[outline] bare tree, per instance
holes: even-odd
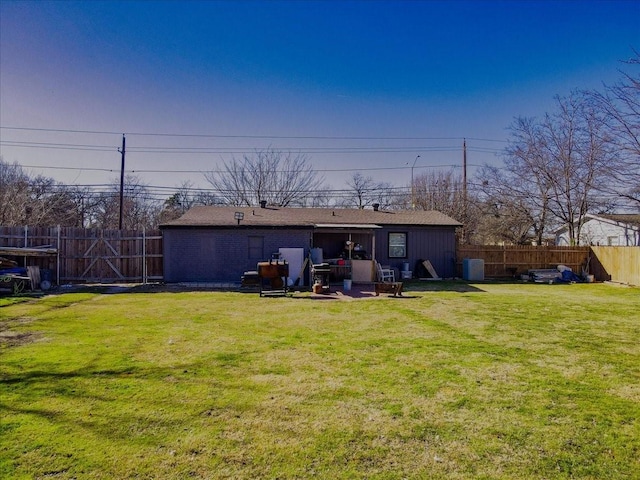
[[[241,161],[234,158],[229,162],[223,161],[223,170],[219,172],[212,171],[205,174],[205,178],[212,185],[223,204],[239,206],[254,206],[265,200],[270,205],[283,207],[304,205],[314,192],[320,189],[323,181],[312,168],[306,155],[279,151],[271,149],[256,151],[253,156],[245,155]]]
[[[159,215],[158,223],[162,223],[181,217],[187,210],[196,205],[216,205],[221,203],[218,197],[209,192],[194,188],[192,182],[183,182],[181,186],[177,188],[176,192],[166,199],[163,204],[162,210]]]
[[[634,56],[626,63],[636,70],[634,75],[621,71],[622,79],[614,85],[605,86],[604,92],[593,91],[588,93],[595,101],[598,107],[604,114],[604,120],[612,141],[616,146],[620,161],[614,174],[617,183],[610,188],[605,188],[605,192],[616,195],[633,203],[636,207],[640,207],[640,63],[640,53],[634,51]]]
[[[489,186],[485,189],[485,200],[508,206],[511,211],[520,212],[522,218],[530,217],[532,231],[539,242],[544,241],[544,234],[551,228],[566,224],[571,240],[578,243],[582,224],[587,212],[599,209],[601,203],[598,193],[614,180],[618,165],[616,155],[602,115],[597,106],[587,95],[575,91],[569,97],[556,97],[557,110],[546,114],[541,120],[517,118],[511,126],[511,140],[506,152],[504,170],[498,174],[497,169],[485,168],[482,183]]]
[[[545,203],[543,198],[538,196],[536,189],[538,185],[534,182],[523,182],[522,177],[514,176],[510,170],[486,166],[477,174],[480,181],[478,186],[479,198],[474,204],[477,212],[477,226],[474,233],[476,241],[483,244],[505,243],[510,244],[528,244],[533,241],[542,242],[546,215]],[[527,190],[532,190],[532,195],[528,194]]]
[[[542,158],[547,162],[541,166],[552,194],[549,203],[549,209],[555,217],[569,228],[569,236],[575,243],[579,243],[582,224],[584,223],[586,213],[599,207],[597,192],[602,190],[613,181],[618,164],[611,139],[608,135],[602,115],[590,100],[582,94],[575,93],[568,97],[557,99],[558,111],[554,115],[547,114],[542,124]]]
[[[125,177],[123,205],[123,229],[153,228],[157,226],[161,206],[152,198],[146,185],[142,183],[139,177],[129,175]],[[117,229],[119,225],[119,179],[113,181],[107,191],[97,195],[95,206],[91,211],[87,213],[89,226],[107,229]]]
[[[464,211],[465,207],[464,202],[463,180],[459,175],[455,175],[453,171],[435,171],[415,176],[413,188],[416,208],[422,210],[436,210],[446,214],[459,221],[464,221]]]
[[[47,225],[78,226],[81,217],[79,207],[75,200],[74,194],[71,188],[50,178],[41,176],[37,176],[30,180],[30,207],[28,223],[36,225]]]
[[[422,210],[435,210],[445,214],[462,223],[463,227],[457,231],[459,241],[469,243],[477,227],[477,218],[475,204],[475,200],[470,201],[466,196],[462,177],[451,171],[435,171],[419,175],[414,180],[412,189],[415,208]],[[406,196],[406,205],[410,204],[412,199]]]
[[[353,207],[361,209],[377,204],[384,209],[389,208],[393,203],[394,198],[392,185],[387,182],[375,182],[371,176],[365,176],[360,172],[356,172],[346,181],[349,188],[337,202],[341,207]]]
[[[515,119],[511,127],[511,141],[505,152],[504,164],[500,167],[492,166],[484,166],[480,171],[477,178],[480,197],[480,209],[483,213],[481,230],[483,236],[491,241],[503,241],[517,244],[528,243],[532,239],[539,243],[543,242],[551,216],[549,204],[552,194],[552,189],[546,169],[548,164],[544,151],[544,133],[540,122],[530,118],[520,118]]]
[[[29,177],[17,163],[12,164],[6,163],[0,157],[0,224],[6,226],[25,225],[25,208],[29,202]]]
[[[315,190],[310,196],[306,198],[303,206],[307,207],[320,208],[325,208],[333,205],[333,190],[331,186],[327,185],[323,185],[320,190]]]
[[[80,218],[80,213],[72,189],[50,178],[39,175],[32,177],[24,171],[20,165],[6,163],[0,159],[0,225],[51,225],[76,226]]]

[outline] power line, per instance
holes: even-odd
[[[460,146],[443,146],[439,147],[429,146],[405,146],[401,147],[278,147],[278,150],[293,151],[302,153],[325,154],[375,153],[411,153],[428,151],[429,152],[450,152],[459,150]],[[222,154],[228,154],[241,153],[245,154],[254,153],[257,149],[248,147],[175,147],[133,146],[129,148],[129,153],[172,154],[205,154],[209,153]],[[0,141],[0,145],[23,148],[69,150],[100,151],[111,152],[118,149],[114,146],[79,144],[70,144],[39,142],[13,141]]]
[[[456,151],[460,149],[458,146],[440,147],[413,146],[409,147],[288,147],[278,147],[278,150],[289,151],[310,154],[339,154],[362,153],[411,153],[427,151],[436,152],[441,152]],[[188,154],[193,153],[198,154],[209,153],[226,154],[243,153],[245,154],[254,153],[256,149],[241,147],[234,148],[194,147],[171,147],[167,148],[161,147],[131,147],[131,151],[137,153],[168,154]]]
[[[200,195],[224,196],[235,192],[230,190],[214,188],[190,187],[183,188],[158,185],[129,184],[124,187],[125,196],[141,199],[160,202],[166,201],[168,197],[177,193],[183,194],[195,198]],[[98,195],[102,197],[115,198],[119,196],[117,185],[113,184],[93,184],[77,185],[53,184],[46,186],[48,193],[55,194],[64,192],[94,195]],[[347,188],[336,189],[332,188],[320,188],[306,192],[309,197],[328,197],[336,199],[352,198],[355,193],[353,189]],[[380,189],[366,189],[364,193],[371,194],[381,193],[389,197],[404,198],[410,196],[410,186],[391,186]],[[454,185],[444,191],[434,186],[420,193],[428,195],[442,193],[446,195],[451,194],[456,195],[462,192],[462,185]],[[614,206],[625,206],[625,202],[621,201],[620,196],[614,193],[598,193],[601,199],[610,201],[619,200]],[[484,184],[471,181],[468,185],[469,189],[477,195],[483,193]],[[28,185],[41,189],[42,185],[31,181]]]
[[[356,172],[369,171],[388,171],[409,170],[412,168],[404,165],[397,167],[380,167],[358,168],[334,169],[313,169],[314,172],[321,173]],[[124,171],[128,173],[187,173],[206,174],[211,173],[216,174],[228,172],[225,170],[183,170],[151,169],[133,169]],[[57,166],[35,165],[22,164],[21,167],[26,168],[79,171],[77,172],[89,171],[113,172],[120,171],[119,169],[113,169],[86,167],[65,167]],[[442,168],[462,168],[457,164],[439,164],[435,165],[419,165],[414,168],[417,170],[421,169]],[[479,164],[467,164],[470,166],[481,167]],[[272,173],[285,173],[285,171],[276,171]]]
[[[367,136],[340,136],[318,135],[252,135],[246,134],[242,135],[218,134],[194,134],[172,133],[134,132],[123,132],[107,131],[85,130],[63,129],[24,127],[4,126],[0,126],[0,129],[23,131],[31,131],[48,132],[67,133],[115,135],[160,137],[223,138],[231,138],[236,139],[240,138],[253,139],[309,139],[332,140],[403,140],[462,141],[465,137],[433,137],[423,136],[401,137]],[[506,140],[491,139],[475,137],[466,137],[469,140],[488,142],[495,142],[506,143]]]
[[[51,145],[28,144],[24,142],[19,143],[13,142],[1,141],[0,145],[8,146],[16,148],[35,148],[40,149],[63,150],[95,151],[110,152],[116,150],[116,147],[88,146],[75,146],[71,145],[65,146],[61,145],[59,146],[51,144]]]
[[[93,168],[95,167],[68,167],[56,166],[34,165],[27,165],[21,164],[20,166],[24,168],[36,168],[41,169],[60,170],[83,171],[93,171],[110,172],[119,171],[119,169]],[[178,173],[177,171],[173,173]]]

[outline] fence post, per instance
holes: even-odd
[[[24,248],[27,248],[28,246],[28,225],[24,225]],[[23,258],[23,267],[27,268],[27,257],[26,254]]]
[[[147,281],[147,273],[146,252],[146,229],[147,228],[143,227],[142,234],[142,239],[143,243],[142,248],[142,254],[143,266],[142,270],[143,280],[143,284],[146,285]]]
[[[60,286],[60,261],[61,239],[61,227],[58,223],[57,228],[57,249],[56,272],[56,284],[59,288]]]
[[[502,271],[505,272],[507,267],[507,250],[506,245],[502,245],[502,253],[503,251],[502,259],[503,263],[502,267]]]

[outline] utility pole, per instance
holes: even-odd
[[[125,163],[126,143],[126,139],[123,133],[122,140],[122,148],[119,150],[121,154],[121,164],[120,185],[119,208],[119,229],[122,230],[123,226],[123,211],[124,189],[124,181]]]
[[[411,209],[415,211],[415,196],[414,177],[414,168],[418,159],[420,158],[420,155],[417,155],[415,159],[411,168]]]
[[[466,137],[463,140],[463,219],[463,223],[466,223],[467,219],[468,202],[467,191],[467,156]],[[462,236],[463,242],[466,242],[466,236],[465,232],[466,226],[467,225],[463,226]]]
[[[466,139],[463,139],[463,192],[464,210],[466,215],[467,201],[467,154]]]

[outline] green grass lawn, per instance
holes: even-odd
[[[309,293],[285,298],[261,298],[256,294],[204,292],[102,294],[70,293],[35,299],[0,299],[0,478],[124,479],[129,478],[291,479],[295,478],[418,479],[640,479],[640,289],[600,284],[577,285],[425,283],[409,285],[406,299],[386,297],[345,301],[312,299]]]

